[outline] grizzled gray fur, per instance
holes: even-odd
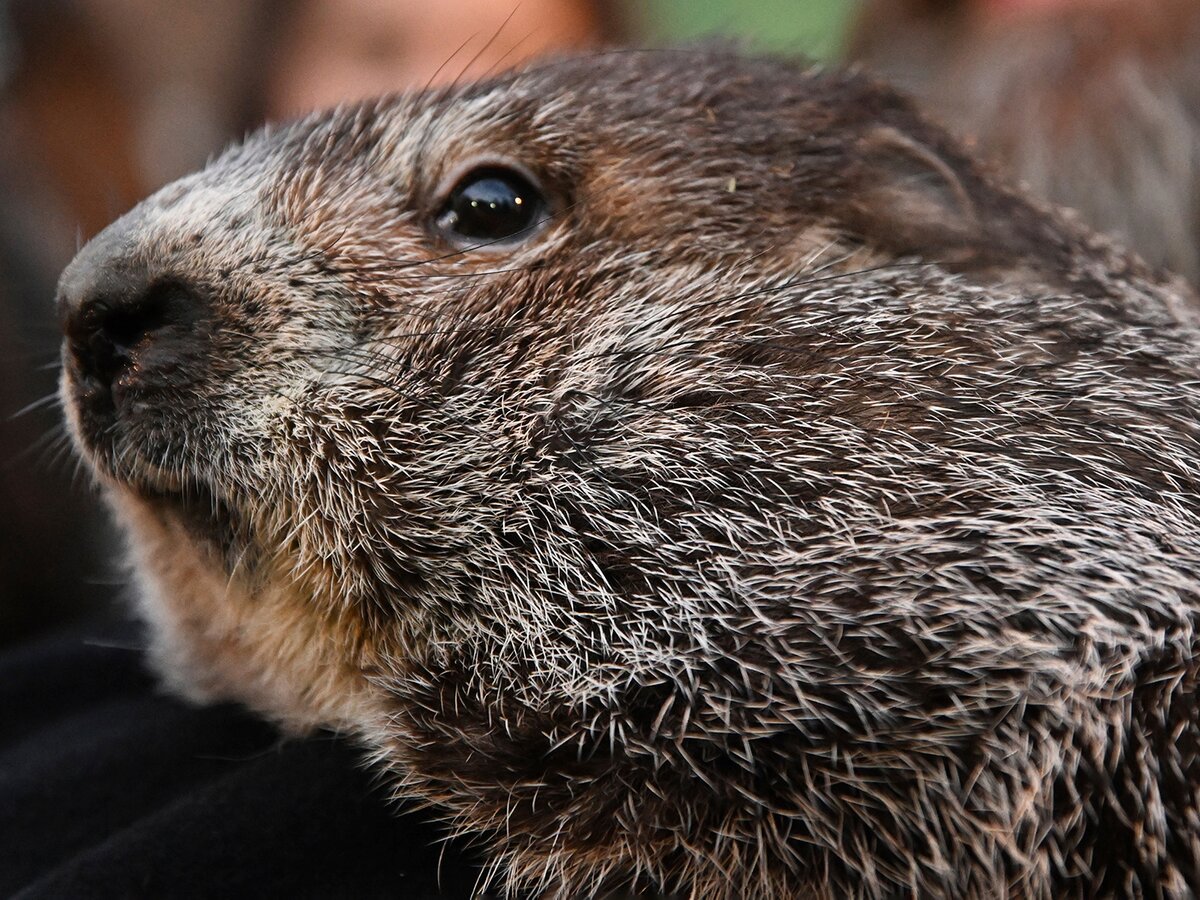
[[[86,247],[64,275],[59,302],[66,335],[63,389],[76,439],[128,533],[144,611],[155,630],[157,665],[175,688],[196,699],[236,698],[294,728],[337,727],[358,736],[401,794],[427,802],[490,849],[495,887],[561,899],[596,892],[660,892],[689,898],[1191,896],[1200,881],[1200,738],[1195,700],[1200,589],[1200,337],[1187,288],[996,181],[889,89],[859,77],[706,49],[572,58],[486,82],[355,105],[264,132],[142,204]],[[498,224],[465,202],[490,190],[509,217]]]

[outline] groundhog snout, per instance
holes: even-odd
[[[116,414],[135,395],[144,397],[158,389],[169,388],[194,377],[203,353],[210,307],[208,291],[194,280],[174,272],[158,271],[123,254],[84,253],[64,278],[57,300],[59,315],[66,341],[64,361],[78,392],[78,399],[94,414]],[[111,239],[101,243],[101,248],[113,244]]]

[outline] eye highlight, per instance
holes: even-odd
[[[546,217],[546,202],[541,192],[527,177],[512,169],[499,166],[487,166],[470,171],[456,184],[437,216],[436,223],[439,230],[456,242],[499,242],[522,237],[532,233]]]

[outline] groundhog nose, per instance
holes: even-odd
[[[58,299],[60,319],[67,340],[68,366],[94,402],[114,402],[124,390],[172,380],[183,369],[195,341],[197,323],[202,319],[206,305],[204,291],[184,278],[171,275],[158,275],[112,261],[75,269],[69,284],[64,284]]]

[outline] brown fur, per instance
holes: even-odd
[[[78,441],[130,532],[161,666],[194,694],[237,698],[296,727],[332,725],[355,731],[399,787],[489,843],[499,884],[558,897],[650,890],[695,897],[1084,896],[1124,891],[1187,897],[1197,882],[1195,652],[1200,566],[1200,399],[1192,295],[1113,246],[999,184],[892,91],[862,78],[708,50],[610,54],[559,62],[489,82],[354,106],[263,133],[144,204],[87,247],[63,276],[59,303],[68,335],[64,392]],[[445,190],[474,160],[518,164],[544,186],[551,217],[534,236],[504,245],[454,246],[433,226]],[[101,382],[88,360],[96,319],[156,295],[168,314],[140,323],[127,364]]]

